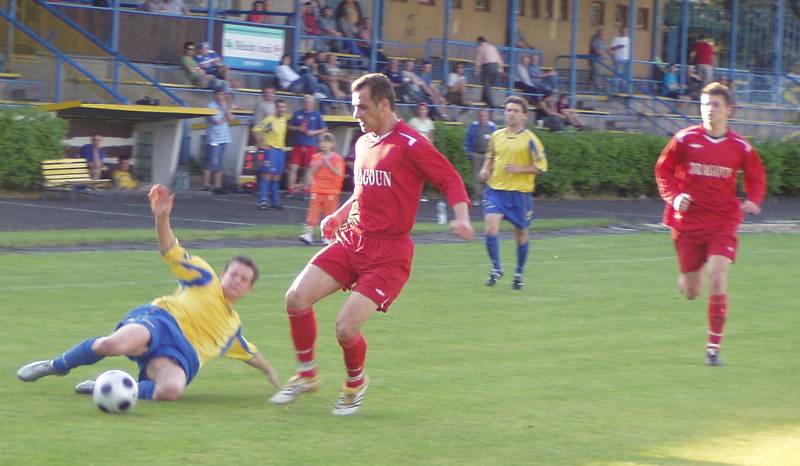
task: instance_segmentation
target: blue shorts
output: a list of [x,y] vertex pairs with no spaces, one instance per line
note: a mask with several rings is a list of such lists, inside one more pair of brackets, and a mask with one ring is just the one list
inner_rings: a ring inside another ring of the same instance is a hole
[[160,307],[148,304],[131,310],[116,327],[116,330],[125,325],[133,323],[143,325],[149,331],[151,339],[145,354],[138,356],[128,356],[131,360],[137,362],[139,369],[139,380],[148,380],[146,370],[147,364],[155,357],[168,357],[177,363],[186,372],[187,386],[199,371],[200,363],[196,352],[184,335],[173,316]]
[[218,172],[222,171],[223,160],[227,143],[214,144],[216,145],[207,144],[206,148],[207,148],[205,163],[205,169],[214,172]]
[[533,218],[533,201],[532,194],[528,192],[496,190],[488,187],[485,190],[483,204],[484,215],[493,214],[500,214],[517,228],[522,229],[527,229],[530,225]]
[[283,150],[272,148],[264,149],[264,162],[261,169],[261,173],[273,175],[281,175],[284,171],[286,156]]

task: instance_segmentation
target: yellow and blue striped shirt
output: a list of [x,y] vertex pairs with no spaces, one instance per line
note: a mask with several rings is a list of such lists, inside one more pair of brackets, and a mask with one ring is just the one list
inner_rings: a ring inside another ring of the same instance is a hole
[[256,346],[248,342],[242,335],[240,318],[223,295],[220,281],[213,269],[202,258],[190,256],[180,244],[176,241],[174,246],[162,255],[179,282],[179,286],[174,294],[162,296],[154,300],[152,304],[164,309],[174,317],[184,335],[196,351],[201,366],[210,358],[223,355],[232,358],[245,361],[249,360],[257,350]]
[[543,171],[547,171],[548,167],[546,155],[542,143],[530,130],[526,129],[513,134],[507,127],[494,132],[491,137],[487,157],[494,160],[492,173],[487,183],[490,188],[498,190],[526,192],[533,192],[535,185],[535,175],[531,173],[505,173],[504,168],[508,164],[523,166],[533,165]]

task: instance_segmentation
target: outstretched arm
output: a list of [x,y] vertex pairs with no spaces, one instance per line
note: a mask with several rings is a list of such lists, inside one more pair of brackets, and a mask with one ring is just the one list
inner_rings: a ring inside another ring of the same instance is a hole
[[322,219],[320,226],[320,229],[324,238],[329,239],[331,238],[333,234],[348,217],[353,203],[356,199],[359,191],[358,185],[354,190],[353,195],[332,214]]
[[154,216],[159,247],[162,254],[170,250],[176,244],[176,239],[170,225],[170,216],[173,205],[174,195],[164,186],[156,183],[151,189],[148,195],[150,201],[151,211]]
[[260,352],[256,352],[251,359],[244,361],[247,364],[254,368],[258,369],[265,374],[271,384],[276,388],[280,388],[280,385],[277,373],[273,367],[269,363],[261,354]]

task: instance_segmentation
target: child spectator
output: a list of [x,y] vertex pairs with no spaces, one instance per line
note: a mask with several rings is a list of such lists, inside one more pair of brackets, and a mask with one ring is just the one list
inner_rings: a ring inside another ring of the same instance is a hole
[[[304,232],[298,236],[300,240],[309,245],[314,241],[314,230],[323,216],[327,216],[335,212],[339,205],[339,199],[345,175],[345,162],[342,156],[333,151],[335,144],[335,138],[331,133],[325,132],[320,137],[320,145],[321,151],[313,154],[309,172],[311,181],[310,188],[310,199]],[[323,238],[323,242],[327,244],[327,240]]]
[[409,120],[408,123],[410,125],[430,141],[433,141],[434,125],[433,121],[429,118],[429,108],[427,102],[418,102],[416,109],[416,116]]
[[270,194],[270,209],[275,210],[283,209],[280,203],[280,185],[281,177],[284,171],[285,161],[286,136],[288,124],[287,105],[285,101],[278,99],[275,104],[276,108],[274,115],[265,116],[252,130],[260,153],[263,153],[263,160],[259,160],[259,179],[258,183],[259,199],[258,209],[267,210],[267,194]]
[[119,155],[117,167],[113,171],[111,176],[115,186],[124,190],[133,190],[138,189],[139,185],[138,181],[134,179],[130,171],[130,155]]

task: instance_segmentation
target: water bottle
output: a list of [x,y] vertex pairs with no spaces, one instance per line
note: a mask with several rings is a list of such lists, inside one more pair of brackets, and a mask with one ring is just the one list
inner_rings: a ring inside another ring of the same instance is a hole
[[447,224],[447,204],[444,200],[440,200],[437,204],[437,224]]

